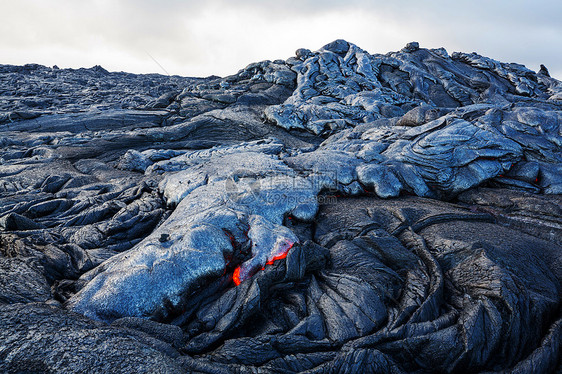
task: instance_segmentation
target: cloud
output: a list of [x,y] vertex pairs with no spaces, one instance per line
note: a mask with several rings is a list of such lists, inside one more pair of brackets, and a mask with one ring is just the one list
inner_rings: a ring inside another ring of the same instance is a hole
[[0,31],[5,37],[0,40],[0,50],[4,51],[1,63],[21,64],[30,62],[73,67],[101,65],[109,69],[136,72],[163,72],[151,56],[170,73],[190,76],[229,75],[253,61],[290,57],[298,47],[316,49],[337,38],[344,38],[375,54],[399,49],[407,42],[417,39],[423,47],[444,47],[451,51],[477,52],[503,61],[523,63],[535,71],[542,62],[554,73],[562,71],[562,51],[557,47],[562,33],[562,25],[557,18],[562,12],[562,3],[554,0],[532,2],[516,0],[508,2],[487,0],[459,1],[453,2],[442,0],[427,2],[405,0],[393,2],[353,0],[344,1],[328,0],[241,0],[237,1],[217,0],[198,1],[188,0],[85,0],[80,2],[69,0],[21,0],[1,3],[0,10],[5,16],[0,24]]

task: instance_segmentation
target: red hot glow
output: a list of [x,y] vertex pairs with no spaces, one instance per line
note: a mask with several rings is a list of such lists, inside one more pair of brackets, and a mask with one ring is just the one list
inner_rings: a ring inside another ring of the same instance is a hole
[[273,257],[266,262],[266,265],[273,265],[275,261],[282,260],[280,259],[285,259],[287,256],[288,250],[293,247],[292,246],[287,249],[287,252],[285,252]]
[[233,281],[236,286],[237,286],[241,283],[240,276],[240,266],[239,266],[234,270],[233,277]]
[[[265,265],[272,265],[277,261],[286,258],[289,250],[293,247],[294,243],[291,243],[288,247],[283,253],[276,255],[271,258],[267,260]],[[235,285],[237,286],[241,283],[240,274],[240,266],[239,266],[234,270],[232,278]],[[261,270],[265,270],[265,267],[262,267]]]

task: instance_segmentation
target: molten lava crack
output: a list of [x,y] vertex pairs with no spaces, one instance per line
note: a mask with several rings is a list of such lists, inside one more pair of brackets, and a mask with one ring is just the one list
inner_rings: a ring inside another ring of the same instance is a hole
[[[281,260],[286,258],[289,251],[294,245],[294,243],[291,243],[289,247],[285,251],[270,258],[266,261],[265,265],[273,265],[276,261]],[[239,266],[234,270],[233,275],[233,281],[236,286],[238,286],[243,280],[247,279],[252,276],[251,275],[243,279],[240,278],[240,274],[241,266]],[[265,266],[260,269],[261,271],[265,270]]]

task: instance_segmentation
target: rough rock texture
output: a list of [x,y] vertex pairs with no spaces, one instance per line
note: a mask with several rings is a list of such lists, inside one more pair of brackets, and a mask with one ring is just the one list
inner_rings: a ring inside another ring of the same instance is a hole
[[414,41],[397,53],[374,55],[340,39],[315,52],[300,48],[291,59],[254,63],[230,77],[189,78],[109,73],[100,67],[74,70],[37,66],[0,66],[0,372],[378,372],[553,372],[562,370],[562,83],[549,77],[545,67],[537,74],[520,65],[502,63],[479,55],[422,49]]

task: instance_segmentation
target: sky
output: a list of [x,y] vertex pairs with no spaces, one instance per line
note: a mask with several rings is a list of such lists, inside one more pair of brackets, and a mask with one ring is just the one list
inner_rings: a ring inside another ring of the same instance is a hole
[[0,0],[0,64],[38,63],[43,65],[76,68],[100,65],[108,70],[190,76],[229,75],[256,61],[289,58],[299,47],[315,50],[336,39],[345,39],[374,54],[400,50],[407,42],[416,41],[424,48],[445,48],[449,51],[475,52],[505,62],[517,62],[537,72],[540,64],[545,64],[554,78],[562,79],[562,0],[384,0],[345,0],[96,0]]

